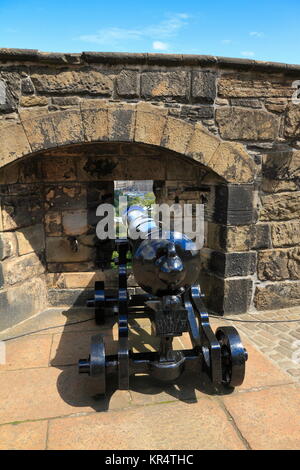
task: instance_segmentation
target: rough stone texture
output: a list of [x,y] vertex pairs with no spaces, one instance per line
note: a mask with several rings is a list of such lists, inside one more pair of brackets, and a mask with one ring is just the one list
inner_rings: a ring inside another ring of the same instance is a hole
[[34,96],[32,95],[30,96],[23,96],[20,101],[20,105],[24,107],[37,106],[44,106],[48,105],[48,101],[49,101],[47,97],[38,96]]
[[22,126],[18,123],[15,125],[2,125],[2,122],[0,120],[0,165],[3,166],[14,160],[17,154],[17,159],[27,154],[31,153],[31,148],[28,141]]
[[221,136],[225,139],[232,140],[252,140],[256,141],[275,140],[278,135],[279,127],[279,121],[277,117],[273,115],[260,110],[239,108],[237,107],[221,107],[216,110],[216,120],[219,127]]
[[164,98],[168,98],[186,102],[188,96],[189,78],[189,74],[184,71],[172,72],[150,72],[141,75],[141,94],[143,98],[156,100]]
[[263,163],[262,172],[263,176],[262,187],[263,191],[273,193],[288,190],[296,190],[300,188],[300,150],[293,151],[280,152],[272,152],[263,156]]
[[43,92],[55,94],[60,93],[84,93],[100,95],[105,95],[103,96],[111,95],[113,87],[113,81],[111,76],[100,72],[96,70],[87,70],[89,71],[81,70],[75,71],[69,70],[71,71],[63,71],[58,73],[54,72],[42,73],[35,73],[31,76],[34,86],[39,93],[43,93]]
[[118,96],[123,97],[130,98],[137,97],[138,95],[139,90],[138,89],[139,85],[139,81],[138,74],[136,71],[128,70],[123,70],[118,76],[116,80],[116,89]]
[[299,219],[300,209],[300,192],[291,192],[287,193],[283,193],[270,195],[263,195],[261,198],[262,207],[260,211],[260,220],[265,221],[273,221],[284,220]]
[[272,97],[291,97],[294,91],[292,87],[292,80],[278,79],[272,80],[271,78],[264,76],[258,76],[259,74],[255,73],[247,75],[231,73],[229,74],[224,74],[218,82],[218,91],[220,95],[228,98],[233,97],[245,98],[252,97],[256,98],[261,97],[261,98]]
[[272,241],[274,247],[280,247],[298,245],[300,242],[300,223],[298,220],[296,221],[277,223],[272,224],[271,231]]
[[259,251],[258,258],[258,276],[260,280],[266,280],[275,281],[287,279],[295,280],[300,279],[300,248],[298,247],[287,249]]
[[3,277],[5,280],[5,284],[12,285],[25,280],[26,279],[30,279],[41,274],[45,272],[45,267],[36,253],[31,253],[26,255],[15,258],[5,260],[2,264]]
[[85,237],[78,237],[79,248],[77,252],[72,251],[70,240],[69,242],[67,238],[57,237],[48,237],[46,240],[46,254],[48,262],[75,262],[91,260],[93,257],[94,246],[93,245],[93,240],[86,239]]
[[18,251],[19,255],[24,255],[33,252],[37,253],[41,253],[45,248],[44,226],[41,224],[31,226],[23,229],[19,231],[16,231],[16,235],[18,243]]
[[8,258],[17,254],[17,242],[16,237],[14,232],[6,232],[0,234],[0,260],[2,261],[7,258]]
[[201,102],[213,102],[216,96],[216,74],[212,72],[208,71],[204,71],[198,72],[196,71],[192,73],[192,98],[194,103]]
[[287,137],[291,137],[295,138],[300,137],[300,108],[299,104],[295,104],[291,103],[288,106],[285,117],[285,136]]
[[290,307],[294,306],[299,305],[300,297],[300,281],[295,281],[293,282],[278,282],[266,285],[267,286],[257,286],[255,291],[254,302],[255,305],[258,310],[271,310],[277,308],[281,308]]
[[16,104],[14,99],[10,92],[10,91],[5,81],[1,80],[0,81],[0,112],[6,113],[10,113],[16,110]]

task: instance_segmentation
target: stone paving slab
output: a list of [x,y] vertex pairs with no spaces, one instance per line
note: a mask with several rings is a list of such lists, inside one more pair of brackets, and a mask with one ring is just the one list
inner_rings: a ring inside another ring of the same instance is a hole
[[47,436],[48,422],[46,421],[39,421],[15,424],[11,424],[3,426],[0,426],[0,450],[38,450],[45,449],[47,440]]
[[274,387],[256,392],[248,392],[245,398],[242,393],[235,394],[229,397],[222,397],[223,402],[229,411],[241,433],[253,449],[271,449],[298,450],[300,447],[300,386],[291,385],[283,387]]
[[137,407],[129,410],[104,414],[94,414],[90,416],[52,420],[49,425],[48,444],[48,449],[120,449],[151,449],[165,450],[180,449],[242,449],[246,448],[240,439],[234,427],[218,403],[204,396],[196,403],[185,403],[181,402],[160,404],[152,406]]

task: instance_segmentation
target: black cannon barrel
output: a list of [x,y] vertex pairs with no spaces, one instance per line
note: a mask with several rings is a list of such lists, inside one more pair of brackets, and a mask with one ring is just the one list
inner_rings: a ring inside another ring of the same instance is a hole
[[130,243],[132,251],[132,258],[133,272],[136,280],[140,286],[147,292],[156,296],[175,295],[182,293],[198,280],[200,267],[199,252],[194,242],[184,234],[174,231],[168,231],[157,225],[154,219],[148,216],[147,210],[140,206],[130,206],[123,214],[123,221],[127,226]]

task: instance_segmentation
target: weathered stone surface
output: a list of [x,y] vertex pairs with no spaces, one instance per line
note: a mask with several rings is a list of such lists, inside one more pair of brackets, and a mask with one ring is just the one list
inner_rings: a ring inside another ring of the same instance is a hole
[[153,100],[164,98],[175,99],[179,101],[186,101],[189,93],[189,74],[184,71],[175,71],[171,72],[150,72],[142,73],[141,78],[141,94],[144,98]]
[[190,156],[195,160],[205,165],[209,166],[209,163],[213,155],[219,146],[221,141],[215,136],[209,132],[207,130],[202,124],[196,123],[194,128],[194,132],[192,135],[187,148],[186,153]]
[[48,101],[49,101],[47,97],[38,96],[32,95],[28,96],[25,96],[21,97],[20,101],[20,105],[24,107],[37,106],[44,106],[48,105]]
[[59,306],[85,306],[88,299],[92,298],[94,294],[94,290],[92,289],[59,289],[48,289],[48,299],[50,306],[56,307]]
[[230,104],[233,106],[239,106],[251,108],[258,108],[256,109],[262,108],[262,104],[260,100],[258,99],[249,98],[251,99],[243,98],[233,98],[230,100]]
[[180,110],[179,116],[181,119],[185,119],[194,122],[196,122],[202,119],[213,119],[214,117],[214,109],[212,105],[211,106],[183,105],[182,106]]
[[58,112],[51,114],[56,140],[57,145],[66,145],[75,143],[80,142],[84,142],[84,133],[81,114],[79,110],[68,110],[64,111]]
[[3,277],[5,281],[5,285],[12,285],[25,280],[30,279],[41,274],[45,272],[45,267],[38,256],[34,252],[26,255],[14,258],[8,259],[2,262]]
[[4,167],[0,169],[0,184],[13,184],[18,182],[19,178],[19,163],[15,163]]
[[293,282],[282,282],[274,283],[264,286],[257,286],[255,291],[254,302],[255,305],[258,310],[270,310],[275,309],[295,306],[299,305],[300,301],[300,281],[295,281]]
[[47,181],[51,182],[51,181],[55,182],[64,181],[72,181],[76,179],[76,167],[74,159],[71,157],[46,157],[42,159],[42,168],[43,176]]
[[166,162],[162,158],[158,157],[152,157],[132,157],[127,160],[125,164],[126,172],[127,178],[135,180],[144,179],[152,180],[156,179],[159,174],[160,179],[165,179],[166,166]]
[[215,197],[213,211],[213,221],[224,224],[231,225],[243,225],[253,223],[254,214],[253,213],[253,185],[236,185],[218,185],[215,189]]
[[42,252],[45,248],[44,226],[41,224],[36,224],[38,225],[31,226],[18,231],[16,231],[16,235],[18,243],[18,249],[19,255],[24,255],[33,252],[38,253]]
[[260,98],[271,97],[291,97],[294,91],[292,87],[292,80],[276,78],[272,80],[263,75],[259,76],[259,73],[248,74],[242,75],[244,74],[228,73],[230,74],[225,74],[218,80],[218,93],[222,96],[236,98],[238,97],[243,98],[255,97],[254,98],[262,97]]
[[195,165],[191,162],[187,162],[183,160],[172,155],[168,157],[167,161],[166,168],[167,173],[166,180],[180,180],[184,181],[189,180],[193,180],[197,174],[198,170],[198,166]]
[[1,125],[0,121],[0,167],[5,165],[31,152],[31,148],[22,126],[20,123],[18,123],[11,125]]
[[5,81],[1,80],[0,81],[0,112],[6,113],[10,113],[16,110],[16,104],[14,99],[10,92],[10,91]]
[[52,97],[52,101],[53,105],[56,105],[60,107],[65,108],[78,105],[80,102],[80,101],[79,97],[75,96],[60,96],[56,97]]
[[208,71],[193,71],[192,74],[192,96],[193,102],[213,102],[215,98],[216,94],[216,73]]
[[188,143],[194,130],[194,126],[182,120],[176,119],[169,116],[167,120],[162,139],[162,146],[179,153],[185,153]]
[[64,212],[62,216],[62,222],[64,233],[68,235],[82,235],[88,231],[87,212],[86,210],[80,210],[74,211]]
[[45,279],[41,276],[28,280],[17,286],[4,290],[0,294],[0,331],[10,327],[45,309],[47,305],[47,292]]
[[87,261],[92,259],[94,254],[94,249],[92,244],[88,245],[84,244],[85,243],[85,239],[81,237],[78,237],[78,251],[76,252],[72,251],[71,244],[67,237],[48,237],[46,240],[46,253],[47,261],[52,262],[72,262]]
[[62,218],[61,213],[52,212],[48,212],[50,213],[45,214],[45,231],[47,234],[51,234],[51,236],[58,236],[62,234]]
[[82,121],[84,129],[85,137],[87,141],[103,141],[108,140],[108,119],[107,102],[102,100],[101,102],[98,100],[90,100],[90,102],[86,100],[81,106]]
[[21,80],[21,93],[24,95],[32,95],[34,92],[34,87],[32,82],[30,78],[31,77],[26,77]]
[[262,207],[260,211],[260,220],[265,221],[274,221],[290,219],[300,219],[300,192],[289,192],[287,193],[283,193],[266,195],[262,195],[261,198]]
[[130,98],[137,97],[139,93],[138,86],[139,88],[138,72],[133,70],[124,70],[117,76],[116,83],[116,90],[117,94],[121,97],[125,97]]
[[274,140],[278,137],[279,127],[279,121],[277,117],[264,111],[253,109],[249,109],[234,107],[221,107],[216,110],[216,119],[222,138],[230,140],[252,140],[257,141]]
[[134,141],[141,142],[146,144],[155,145],[160,145],[163,133],[164,128],[166,123],[166,119],[167,109],[159,107],[155,107],[149,104],[139,103],[136,109],[136,121]]
[[129,163],[125,158],[106,156],[97,156],[83,157],[76,160],[78,175],[78,179],[82,181],[95,181],[99,180],[103,181],[118,179],[123,179],[127,177],[127,168]]
[[64,185],[50,185],[45,187],[45,195],[46,201],[45,206],[46,210],[56,211],[61,210],[69,210],[80,209],[86,205],[87,190],[85,186],[78,184],[66,184]]
[[[241,276],[247,276],[253,274],[255,270],[256,264],[256,252],[246,252],[224,253],[216,251],[208,252],[208,258],[207,269],[211,272],[226,278],[228,277]],[[203,257],[203,248],[201,252],[201,257]]]
[[265,100],[265,106],[267,110],[273,112],[280,113],[284,112],[287,106],[288,102],[289,101],[285,98],[275,98],[271,99],[271,98]]
[[108,107],[108,133],[110,141],[117,141],[121,142],[132,141],[134,137],[135,129],[135,105],[125,104],[120,105],[112,105]]
[[297,221],[274,223],[272,224],[271,231],[272,242],[274,247],[278,247],[291,246],[300,244],[300,223],[297,219]]
[[262,187],[263,191],[274,193],[279,191],[300,189],[300,150],[295,151],[275,152],[263,155],[263,161],[262,172],[263,176]]
[[17,254],[17,244],[15,234],[14,232],[6,232],[0,234],[0,261],[1,261],[11,256],[13,256]]
[[268,280],[275,281],[287,279],[291,279],[295,280],[300,279],[300,247],[294,247],[294,248],[275,250],[270,250],[259,252],[258,257],[258,276],[260,280]]
[[284,129],[284,133],[286,137],[294,137],[292,138],[300,137],[300,108],[299,104],[297,104],[289,103],[286,113],[285,118]]
[[255,165],[246,152],[241,144],[237,143],[234,144],[230,143],[221,143],[216,150],[211,159],[208,166],[219,175],[223,177],[227,181],[231,183],[248,183],[253,181],[255,176]]
[[47,278],[47,282],[49,287],[62,289],[63,288],[73,289],[76,288],[94,288],[95,281],[103,281],[105,278],[105,272],[101,271],[97,272],[75,272],[53,273],[48,273]]
[[225,250],[228,252],[235,252],[248,251],[252,249],[264,249],[271,248],[270,226],[266,224],[262,224],[238,226],[231,226],[219,225],[208,221],[205,235],[207,247],[218,250]]
[[35,224],[40,222],[42,219],[43,208],[42,203],[42,199],[37,188],[27,188],[27,194],[18,196],[13,196],[3,197],[2,215],[3,227],[4,230],[10,230]]
[[26,135],[33,151],[43,150],[49,148],[57,146],[57,141],[54,129],[52,120],[50,115],[35,116],[31,118],[28,118],[28,114],[24,115],[21,115],[22,120],[22,124],[26,133]]
[[67,71],[57,71],[45,73],[34,73],[31,77],[36,90],[40,93],[44,93],[44,92],[53,94],[62,93],[67,93],[80,94],[84,93],[110,96],[113,90],[113,78],[111,75],[102,73],[96,70],[71,70]]

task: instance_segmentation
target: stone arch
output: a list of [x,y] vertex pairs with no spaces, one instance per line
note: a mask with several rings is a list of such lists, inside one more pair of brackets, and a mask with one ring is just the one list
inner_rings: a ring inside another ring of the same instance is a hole
[[241,144],[223,141],[218,137],[209,132],[201,123],[191,123],[168,115],[168,109],[145,102],[137,103],[116,103],[105,100],[94,99],[83,102],[79,108],[72,108],[64,111],[50,112],[43,110],[19,110],[19,120],[13,124],[4,124],[0,129],[0,168],[25,156],[36,152],[66,145],[96,142],[129,142],[147,144],[160,147],[177,152],[192,160],[200,163],[213,171],[227,182],[235,184],[252,183],[255,175],[255,165]]

